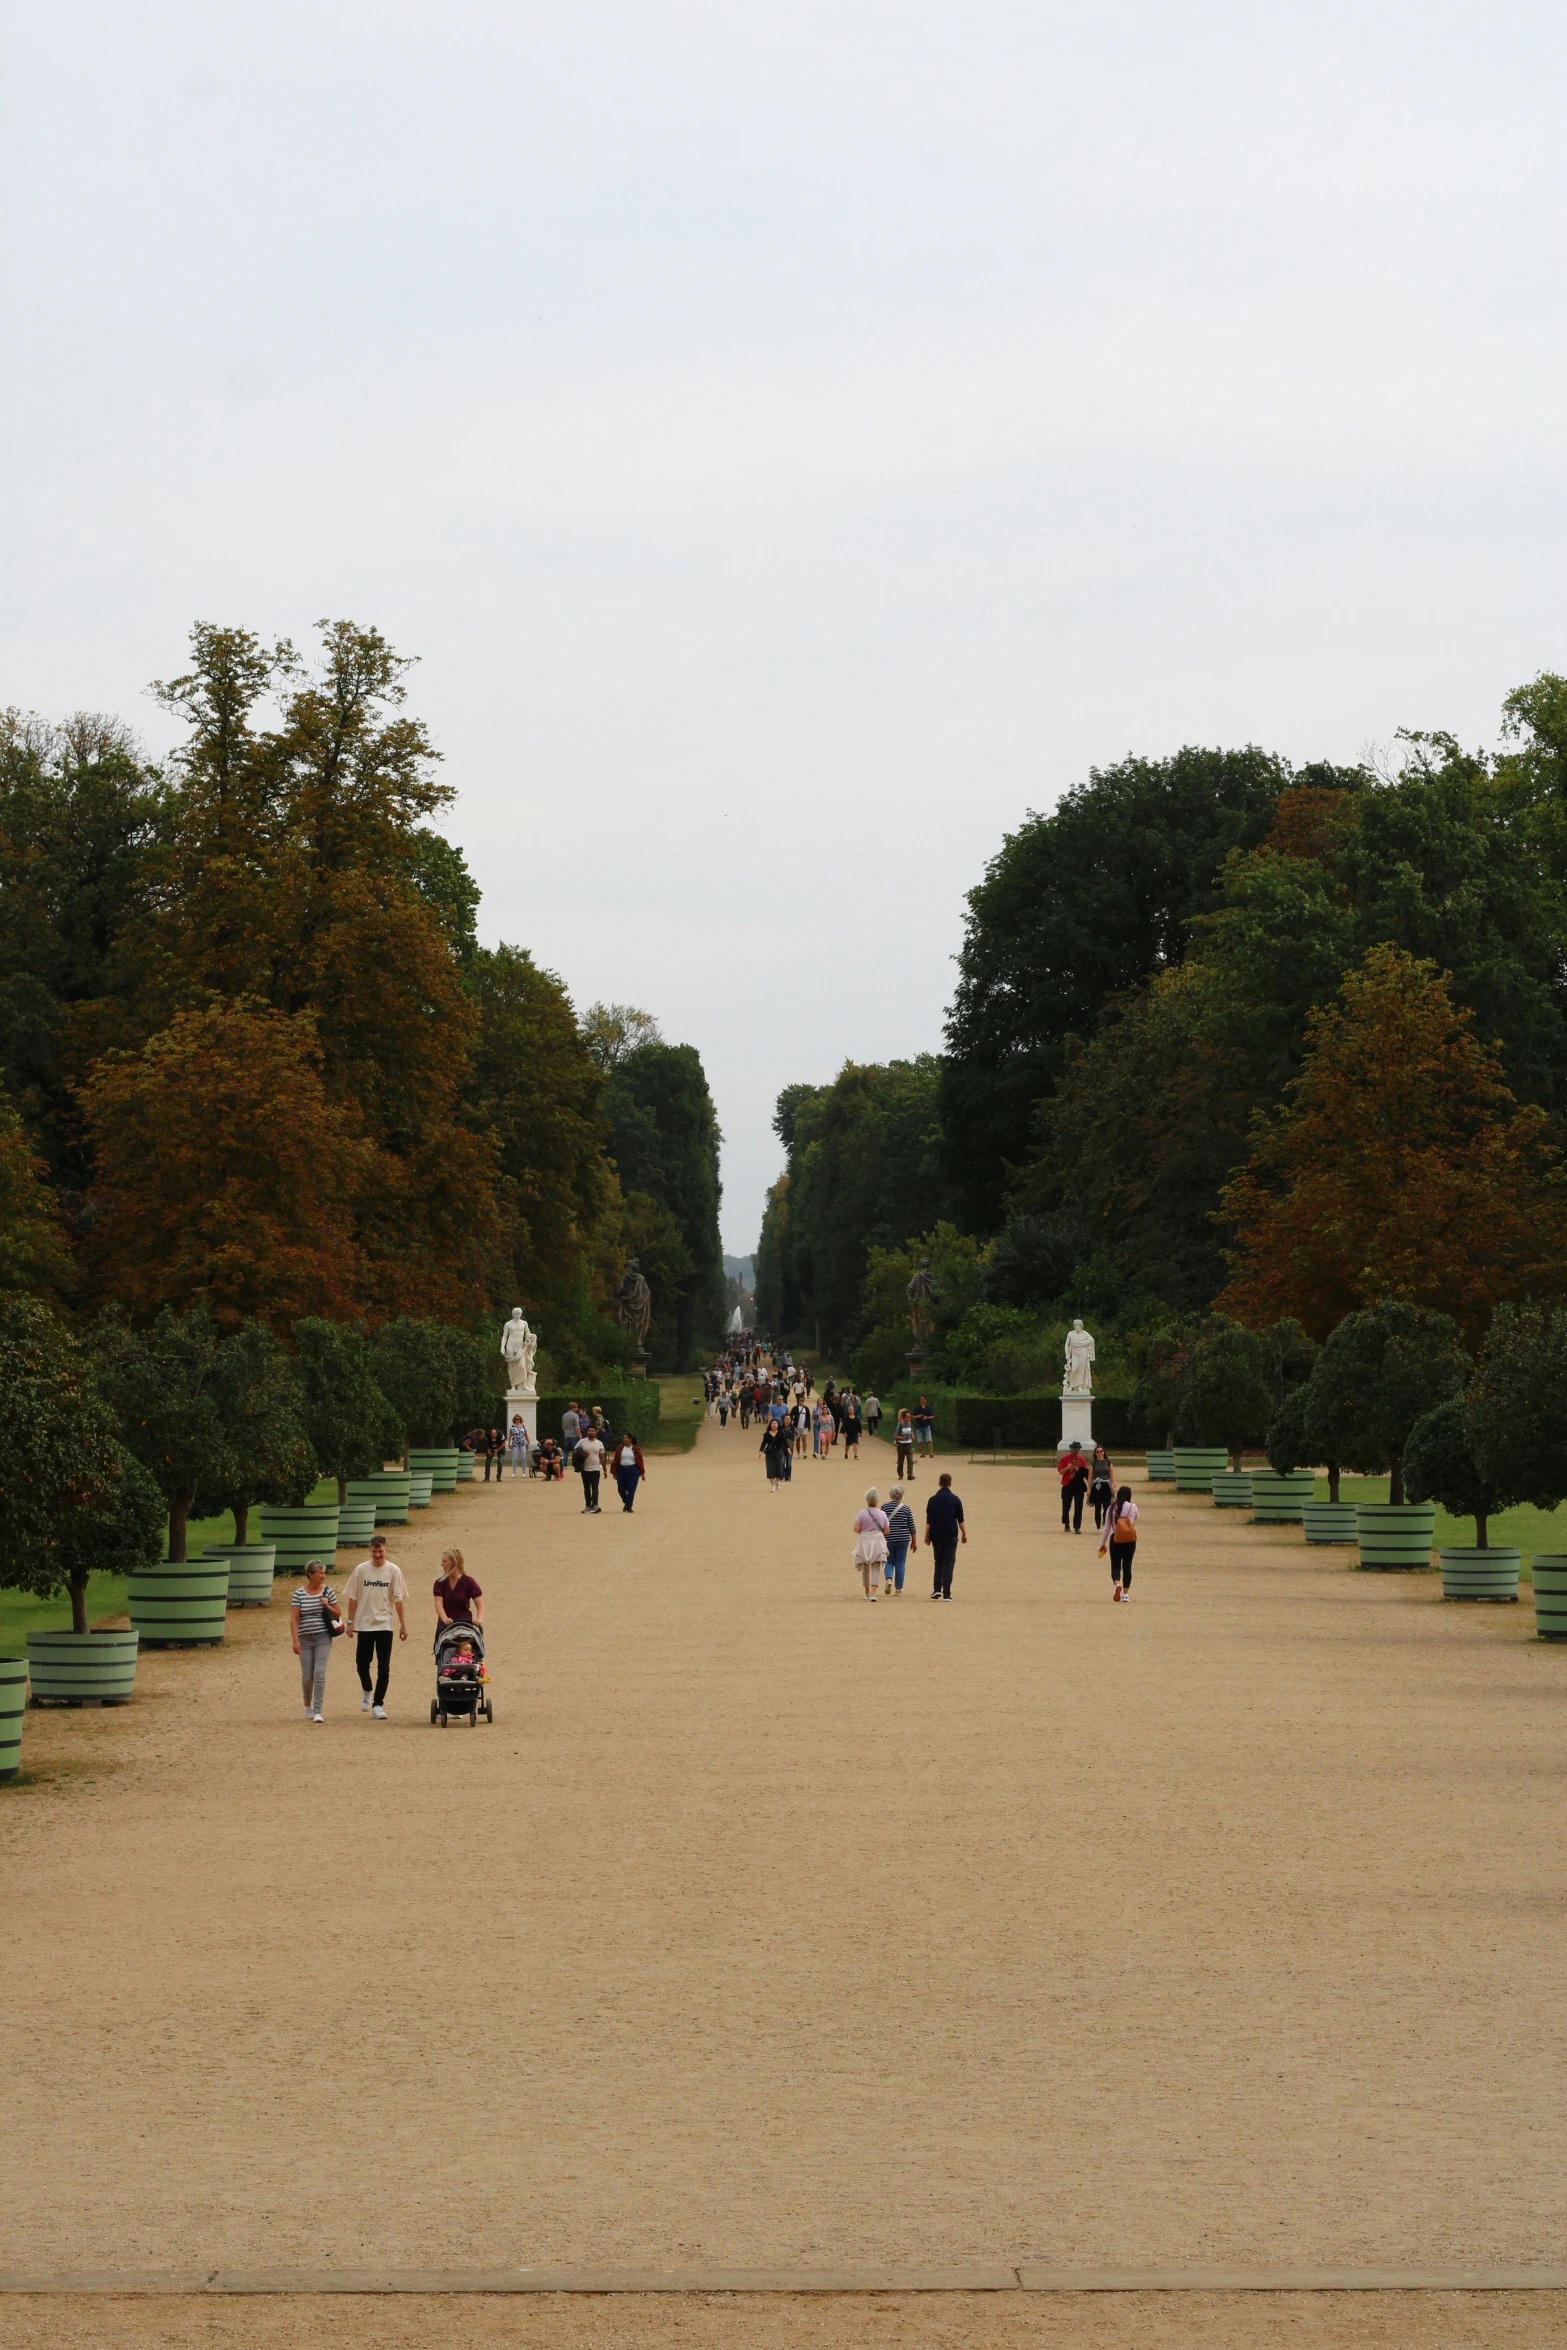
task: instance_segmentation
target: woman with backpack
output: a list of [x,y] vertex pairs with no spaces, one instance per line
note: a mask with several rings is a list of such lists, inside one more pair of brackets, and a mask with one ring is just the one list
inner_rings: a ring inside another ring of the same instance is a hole
[[1111,1567],[1114,1601],[1129,1601],[1131,1596],[1132,1568],[1137,1540],[1138,1511],[1129,1486],[1123,1485],[1117,1492],[1099,1555],[1103,1557],[1108,1549]]

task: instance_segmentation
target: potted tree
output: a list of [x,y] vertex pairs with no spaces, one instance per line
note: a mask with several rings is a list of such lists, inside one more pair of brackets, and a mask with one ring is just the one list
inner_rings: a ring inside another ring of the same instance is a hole
[[367,1544],[374,1528],[377,1488],[370,1481],[399,1441],[390,1408],[375,1378],[370,1341],[361,1332],[345,1324],[311,1316],[292,1326],[303,1387],[305,1427],[322,1473],[336,1480],[339,1506],[337,1544]]
[[455,1445],[447,1446],[457,1403],[457,1374],[445,1328],[437,1322],[405,1317],[386,1325],[375,1342],[374,1364],[377,1380],[391,1407],[410,1481],[406,1506],[427,1507],[432,1496],[435,1465],[432,1455],[450,1453],[452,1482],[455,1486]]
[[[1332,1432],[1320,1429],[1314,1409],[1314,1391],[1310,1382],[1290,1390],[1269,1429],[1265,1444],[1271,1469],[1280,1486],[1298,1493],[1299,1514],[1307,1544],[1356,1543],[1358,1536],[1355,1504],[1340,1500],[1341,1462]],[[1327,1501],[1315,1500],[1315,1462],[1325,1461],[1330,1492]],[[1386,1469],[1385,1460],[1367,1463],[1367,1474]]]
[[1174,1448],[1177,1397],[1188,1354],[1188,1341],[1181,1329],[1163,1330],[1148,1342],[1132,1399],[1131,1415],[1133,1430],[1142,1437],[1146,1448],[1146,1472],[1150,1481],[1176,1481]]
[[221,1339],[208,1309],[196,1306],[179,1315],[165,1307],[150,1330],[134,1329],[116,1314],[105,1315],[96,1332],[105,1391],[117,1411],[124,1442],[155,1481],[168,1510],[168,1559],[133,1574],[128,1609],[145,1645],[212,1645],[223,1640],[229,1573],[228,1560],[187,1560],[187,1526],[198,1492],[236,1483],[240,1472],[229,1422],[230,1402],[220,1367]]
[[[112,1412],[95,1385],[89,1356],[50,1308],[35,1299],[13,1298],[0,1307],[0,1457],[5,1469],[5,1507],[0,1513],[0,1584],[45,1598],[70,1593],[71,1630],[29,1636],[29,1659],[22,1676],[8,1671],[6,1747],[19,1745],[18,1715],[24,1675],[34,1673],[34,1696],[119,1697],[131,1694],[137,1642],[134,1632],[96,1633],[89,1629],[86,1600],[89,1573],[96,1564],[123,1568],[161,1547],[162,1503],[122,1450]],[[50,1643],[51,1655],[33,1663],[33,1643]],[[60,1686],[50,1686],[51,1669],[64,1676]],[[0,1767],[14,1768],[15,1754]]]
[[[302,1420],[303,1388],[298,1368],[266,1327],[254,1319],[241,1325],[220,1347],[218,1371],[230,1436],[230,1458],[223,1471],[203,1485],[196,1505],[204,1517],[231,1510],[236,1528],[233,1543],[208,1543],[206,1558],[226,1557],[230,1563],[229,1606],[270,1603],[275,1573],[289,1573],[323,1547],[328,1558],[337,1533],[335,1507],[312,1509],[307,1499],[318,1479],[316,1461]],[[248,1540],[251,1508],[260,1507],[260,1540]]]
[[1488,1520],[1523,1496],[1507,1487],[1493,1466],[1512,1457],[1505,1450],[1478,1461],[1468,1439],[1466,1399],[1457,1396],[1422,1417],[1411,1431],[1405,1449],[1405,1490],[1412,1501],[1431,1500],[1454,1516],[1474,1518],[1474,1546],[1444,1546],[1439,1552],[1444,1599],[1517,1602],[1522,1554],[1519,1549],[1488,1544]]
[[[1466,1398],[1466,1431],[1472,1453],[1482,1461],[1505,1460],[1519,1499],[1552,1510],[1567,1493],[1567,1310],[1504,1304],[1495,1309]],[[1535,1553],[1531,1560],[1536,1629],[1543,1640],[1567,1640],[1567,1554]]]
[[1383,1571],[1430,1566],[1436,1505],[1407,1499],[1403,1457],[1411,1430],[1427,1412],[1462,1392],[1469,1366],[1452,1318],[1388,1298],[1345,1317],[1325,1343],[1310,1380],[1310,1417],[1322,1433],[1328,1454],[1342,1461],[1386,1460],[1390,1479],[1388,1503],[1356,1505],[1361,1568]]
[[1314,1493],[1315,1477],[1312,1467],[1299,1465],[1303,1452],[1281,1469],[1275,1457],[1275,1433],[1294,1399],[1299,1399],[1303,1411],[1309,1376],[1318,1349],[1298,1321],[1289,1318],[1276,1324],[1270,1334],[1275,1408],[1262,1444],[1270,1466],[1252,1472],[1253,1518],[1256,1523],[1301,1523]]
[[1176,1465],[1178,1489],[1207,1489],[1221,1506],[1251,1506],[1251,1484],[1243,1469],[1244,1448],[1261,1444],[1274,1410],[1268,1338],[1224,1317],[1212,1316],[1203,1324],[1192,1347],[1178,1385],[1176,1408]]

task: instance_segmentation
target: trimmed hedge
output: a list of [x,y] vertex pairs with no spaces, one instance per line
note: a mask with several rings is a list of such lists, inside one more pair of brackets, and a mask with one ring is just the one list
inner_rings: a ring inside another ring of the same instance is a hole
[[612,1438],[627,1432],[640,1444],[650,1439],[656,1430],[661,1411],[661,1391],[655,1379],[636,1381],[624,1390],[579,1391],[575,1394],[541,1395],[538,1400],[537,1421],[539,1438],[552,1434],[560,1443],[562,1415],[574,1401],[580,1408],[602,1407]]
[[[1061,1397],[1054,1395],[1045,1397],[984,1397],[962,1396],[955,1399],[955,1433],[957,1444],[973,1451],[989,1450],[999,1442],[1000,1449],[1055,1451],[1061,1439]],[[1098,1395],[1093,1400],[1094,1441],[1104,1444],[1112,1454],[1132,1447],[1130,1398]]]

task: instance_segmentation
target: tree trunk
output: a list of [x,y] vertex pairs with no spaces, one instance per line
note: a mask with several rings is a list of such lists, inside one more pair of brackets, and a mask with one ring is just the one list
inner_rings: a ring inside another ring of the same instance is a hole
[[1229,1453],[1232,1471],[1238,1475],[1243,1473],[1243,1447],[1238,1444],[1229,1448]]
[[236,1545],[245,1545],[248,1540],[248,1516],[250,1504],[247,1500],[240,1500],[234,1506],[235,1536]]
[[169,1563],[184,1563],[187,1557],[186,1534],[188,1514],[194,1499],[194,1490],[186,1490],[173,1497],[170,1504],[169,1521]]
[[1329,1503],[1337,1504],[1340,1499],[1340,1467],[1335,1461],[1328,1464]]
[[1488,1550],[1488,1512],[1475,1512],[1476,1548],[1480,1550]]
[[340,1473],[337,1477],[337,1483],[338,1501],[340,1509],[346,1505],[347,1491],[347,1480],[346,1475]]
[[77,1634],[86,1634],[89,1629],[86,1604],[87,1578],[85,1573],[78,1579],[73,1579],[69,1586],[72,1615],[72,1631]]
[[1402,1450],[1393,1452],[1391,1460],[1389,1502],[1394,1505],[1402,1505],[1405,1499]]

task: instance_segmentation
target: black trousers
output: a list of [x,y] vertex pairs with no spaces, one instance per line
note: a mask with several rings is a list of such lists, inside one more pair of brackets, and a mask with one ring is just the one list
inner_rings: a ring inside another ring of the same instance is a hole
[[1106,1515],[1112,1507],[1114,1493],[1109,1485],[1093,1485],[1090,1490],[1090,1497],[1094,1513],[1095,1529],[1101,1530]]
[[934,1564],[934,1591],[939,1596],[950,1597],[958,1540],[956,1536],[930,1538]]
[[1062,1488],[1062,1526],[1078,1532],[1081,1528],[1084,1497],[1085,1479],[1078,1477]]
[[1136,1544],[1119,1544],[1112,1540],[1109,1546],[1109,1554],[1113,1582],[1118,1582],[1128,1590],[1132,1579],[1132,1570]]
[[368,1692],[372,1686],[370,1667],[372,1658],[377,1662],[373,1703],[383,1704],[388,1686],[394,1635],[390,1630],[356,1632],[356,1665],[362,1688]]
[[597,1510],[598,1500],[601,1471],[585,1469],[582,1473],[582,1485],[584,1493],[584,1505],[587,1510]]

